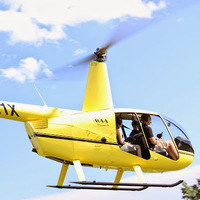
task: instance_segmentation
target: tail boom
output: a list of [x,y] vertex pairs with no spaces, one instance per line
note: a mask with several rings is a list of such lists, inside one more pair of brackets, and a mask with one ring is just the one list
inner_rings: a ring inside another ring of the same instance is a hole
[[0,118],[1,118],[18,121],[23,122],[35,120],[39,119],[43,119],[53,117],[59,116],[60,110],[61,109],[53,108],[49,108],[45,106],[40,106],[25,104],[16,103],[3,101],[0,101]]

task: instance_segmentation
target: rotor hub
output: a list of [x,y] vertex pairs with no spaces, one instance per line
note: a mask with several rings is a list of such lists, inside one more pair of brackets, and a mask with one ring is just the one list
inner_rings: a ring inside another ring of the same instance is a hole
[[95,58],[94,56],[94,61],[101,62],[105,62],[107,59],[107,49],[103,48],[98,48],[97,48],[95,53],[94,51]]

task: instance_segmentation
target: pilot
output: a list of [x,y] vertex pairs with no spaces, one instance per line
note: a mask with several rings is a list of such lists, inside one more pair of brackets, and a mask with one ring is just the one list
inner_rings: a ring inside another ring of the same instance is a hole
[[151,124],[151,116],[148,114],[143,114],[141,117],[142,125],[147,141],[151,150],[155,151],[161,149],[165,149],[171,157],[172,159],[177,160],[178,158],[178,154],[172,142],[170,141],[163,141],[162,139],[156,140],[154,137],[152,129],[149,125]]
[[122,137],[122,134],[120,128],[122,127],[123,123],[122,124],[122,119],[118,117],[116,117],[116,129],[118,144],[120,144],[121,147],[119,148],[122,150],[130,153],[135,152],[135,148],[136,149],[137,155],[140,157],[142,157],[141,149],[139,145],[133,145],[129,143],[124,141]]

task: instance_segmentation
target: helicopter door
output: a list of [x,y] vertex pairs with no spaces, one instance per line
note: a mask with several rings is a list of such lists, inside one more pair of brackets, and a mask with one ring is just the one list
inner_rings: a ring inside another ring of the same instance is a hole
[[[132,155],[133,154],[139,156],[138,154],[140,150],[141,152],[142,159],[143,158],[149,159],[150,157],[149,151],[144,138],[144,135],[141,130],[139,120],[138,122],[138,118],[135,113],[116,113],[116,117],[118,117],[121,119],[122,119],[123,126],[121,128],[123,139],[126,142],[130,143],[135,146],[136,149],[135,152],[131,152]],[[135,125],[133,128],[133,120]],[[141,149],[139,150],[137,149]],[[143,156],[144,155],[146,156]]]
[[[147,126],[151,127],[153,133],[153,137],[157,140],[162,139],[164,141],[171,141],[172,145],[173,145],[174,145],[175,150],[176,151],[177,151],[176,146],[172,137],[167,128],[165,123],[160,116],[156,115],[150,115],[151,119],[151,123]],[[140,119],[141,125],[141,127],[144,133],[149,149],[164,156],[171,158],[166,150],[161,148],[157,149],[154,148],[154,145],[152,145],[150,140],[145,133],[144,129],[145,126],[141,119],[143,114],[137,114],[139,119]]]

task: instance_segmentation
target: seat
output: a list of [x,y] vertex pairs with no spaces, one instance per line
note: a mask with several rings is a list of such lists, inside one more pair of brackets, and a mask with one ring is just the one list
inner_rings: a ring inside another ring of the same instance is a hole
[[150,157],[150,154],[145,140],[144,136],[142,132],[135,134],[134,136],[130,137],[127,138],[127,141],[133,144],[136,144],[140,146],[141,148],[142,154],[142,158],[147,159],[151,158]]

